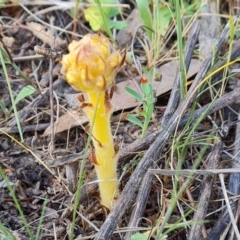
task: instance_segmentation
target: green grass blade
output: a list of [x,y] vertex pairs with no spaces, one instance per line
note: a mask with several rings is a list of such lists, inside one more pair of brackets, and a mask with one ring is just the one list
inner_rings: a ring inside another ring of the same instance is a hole
[[6,108],[4,102],[0,100],[0,107],[5,115],[6,117]]
[[179,3],[179,0],[175,0],[174,2],[175,6],[176,16],[177,36],[177,42],[179,61],[180,79],[180,87],[181,97],[182,99],[185,95],[187,91],[187,90],[186,71],[184,57],[183,45],[182,26],[181,11],[181,7]]
[[[88,136],[86,146],[84,150],[84,156],[82,161],[81,164],[79,173],[78,186],[76,193],[73,210],[72,221],[71,231],[70,236],[70,240],[73,240],[74,238],[74,227],[76,219],[77,210],[78,208],[81,195],[82,185],[83,187],[84,179],[85,167],[87,159],[87,153],[89,149],[91,141],[91,139],[93,124],[90,129],[90,133]],[[96,111],[95,114],[96,116]],[[94,125],[94,120],[93,123]],[[95,120],[95,117],[94,118]]]
[[40,239],[40,236],[42,228],[42,224],[44,217],[45,212],[46,210],[46,206],[48,201],[47,197],[44,202],[42,207],[42,211],[38,227],[37,232],[35,238],[36,240]]
[[[26,219],[19,203],[16,196],[14,191],[10,184],[8,179],[4,173],[4,172],[1,166],[0,167],[0,174],[1,176],[4,180],[10,193],[11,198],[12,197],[18,211],[20,215],[24,225],[29,237],[30,237],[31,240],[35,240],[34,239],[33,235],[29,227],[28,223]],[[1,52],[0,54],[1,56]]]
[[103,27],[109,37],[113,40],[113,36],[109,25],[108,24],[106,15],[103,9],[101,4],[101,0],[95,0],[97,4],[99,10],[103,20]]
[[[5,51],[1,46],[0,48],[0,61],[2,65],[3,71],[5,76],[9,91],[10,97],[12,103],[13,111],[14,109],[14,114],[16,119],[17,125],[19,131],[20,137],[22,142],[24,142],[23,135],[19,119],[18,114],[15,103],[14,98],[12,91],[10,80],[8,76],[8,75],[5,63],[6,63],[6,55],[7,55]],[[8,60],[11,62],[9,59]]]
[[[11,232],[12,231],[9,231],[0,221],[0,233],[1,231],[4,235],[4,240],[16,240],[16,239]],[[0,235],[0,239],[2,239],[1,233]]]

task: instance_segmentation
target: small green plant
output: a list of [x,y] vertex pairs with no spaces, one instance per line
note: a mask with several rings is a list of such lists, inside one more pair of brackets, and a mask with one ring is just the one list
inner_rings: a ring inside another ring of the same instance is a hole
[[4,101],[0,100],[0,107],[5,115],[6,117],[8,113],[9,112],[11,112],[13,108],[14,114],[16,119],[19,132],[21,139],[22,143],[23,141],[23,136],[17,110],[16,106],[18,102],[29,96],[35,92],[37,90],[32,85],[28,85],[23,88],[18,94],[15,99],[13,93],[10,79],[9,78],[6,66],[8,64],[12,65],[15,70],[19,72],[19,73],[25,80],[29,82],[29,80],[21,71],[16,64],[12,61],[11,57],[7,51],[4,47],[0,46],[0,61],[6,81],[8,88],[8,89],[12,104],[11,111],[7,111]]
[[0,239],[9,240],[15,240],[15,238],[9,229],[7,229],[0,221]]
[[[112,38],[111,29],[122,29],[126,27],[127,26],[125,21],[115,20],[113,20],[113,18],[121,13],[119,7],[113,7],[119,2],[115,0],[89,0],[87,1],[91,4],[96,4],[96,6],[91,6],[85,9],[84,12],[85,19],[88,21],[93,31],[95,31],[104,30],[108,35],[108,36]],[[108,6],[104,6],[105,4],[110,5],[112,5],[112,7]]]
[[[34,240],[34,237],[32,232],[31,231],[26,218],[21,207],[13,189],[9,182],[9,181],[3,170],[1,166],[0,167],[0,176],[2,177],[6,184],[9,191],[10,195],[11,196],[20,215],[25,228],[28,235],[31,240]],[[7,229],[2,228],[2,222],[0,225],[2,231],[4,230],[5,233],[9,235],[10,236],[8,237],[13,237]],[[10,239],[12,238],[8,238]]]
[[[19,72],[22,77],[27,80],[28,80],[17,66],[12,60],[11,57],[8,52],[4,47],[0,46],[0,62],[2,66],[3,71],[7,84],[10,97],[12,104],[12,106],[16,120],[20,136],[22,142],[24,141],[20,123],[18,116],[18,114],[15,102],[16,101],[14,98],[11,83],[8,74],[6,66],[7,64],[11,64],[14,68],[15,70]],[[6,109],[5,105],[3,101],[1,101],[0,106],[5,114],[6,114]],[[18,100],[22,99],[22,97],[21,95],[18,99]]]
[[[159,2],[159,1],[154,0],[152,4],[153,4],[154,7],[152,7],[152,10],[148,0],[136,0],[136,1],[139,11],[140,16],[143,26],[146,30],[147,35],[150,41],[153,41],[156,36],[154,36],[156,33],[162,35],[160,36],[165,36],[166,33],[170,23],[172,19],[172,13],[168,3],[164,3],[166,4],[160,3]],[[161,45],[161,41],[157,44]]]
[[133,55],[133,58],[135,65],[138,69],[140,75],[144,74],[147,77],[141,79],[140,86],[143,94],[140,94],[136,91],[134,89],[126,88],[126,91],[135,97],[142,105],[142,109],[138,110],[137,114],[144,117],[144,121],[142,122],[136,117],[132,115],[127,115],[127,119],[131,122],[141,127],[142,131],[141,137],[144,137],[148,126],[153,114],[155,100],[154,95],[154,91],[152,85],[153,81],[158,77],[156,71],[156,66],[160,55],[162,38],[166,33],[168,27],[170,23],[172,16],[170,9],[166,6],[161,5],[158,0],[152,1],[152,5],[150,5],[148,0],[136,0],[142,24],[147,34],[147,41],[143,41],[141,42],[146,52],[147,60],[147,66],[140,66]]
[[[34,88],[32,85],[27,85],[23,87],[17,95],[15,99],[14,100],[14,104],[16,105],[22,100],[36,92],[35,86]],[[7,115],[12,112],[13,107],[12,106],[8,112],[7,109],[5,105],[4,101],[0,100],[0,107],[4,113],[7,118]]]
[[[28,235],[31,240],[38,239],[39,239],[41,233],[42,227],[42,223],[45,216],[47,201],[49,200],[45,199],[42,210],[41,216],[39,220],[39,224],[37,228],[37,232],[35,237],[34,235],[30,228],[26,218],[21,207],[16,195],[15,194],[14,190],[11,185],[1,166],[0,167],[0,175],[4,180],[17,209],[20,215],[26,231]],[[0,239],[9,240],[13,240],[17,239],[12,233],[12,232],[3,225],[1,221],[0,222]]]
[[152,116],[154,109],[154,105],[155,101],[154,92],[152,86],[146,78],[142,77],[141,80],[140,87],[141,85],[142,94],[140,94],[136,91],[128,87],[126,87],[126,91],[134,97],[141,103],[142,103],[142,108],[140,108],[137,112],[140,116],[144,117],[144,122],[141,121],[136,117],[130,114],[127,114],[127,120],[128,120],[134,124],[137,125],[142,128],[142,132],[141,137],[143,138],[145,135],[147,128],[152,117]]
[[[179,2],[175,0],[171,0],[167,2],[161,2],[161,3],[157,0],[150,1],[146,0],[136,0],[137,5],[142,23],[142,25],[146,31],[147,35],[147,41],[140,41],[144,48],[146,52],[147,62],[147,66],[140,66],[132,55],[135,65],[137,68],[140,75],[143,74],[149,79],[149,83],[148,83],[143,91],[143,96],[142,96],[132,89],[127,88],[127,91],[143,104],[143,110],[136,112],[145,118],[143,124],[136,116],[128,115],[127,119],[133,123],[139,126],[143,129],[142,138],[144,135],[147,127],[150,121],[153,111],[154,96],[152,84],[154,80],[160,78],[156,72],[156,67],[158,63],[161,51],[162,45],[162,39],[166,37],[171,21],[177,21],[176,28],[178,35],[178,39],[177,44],[179,55],[179,63],[181,74],[181,88],[182,98],[186,92],[186,75],[184,65],[184,60],[183,52],[181,15],[183,9],[185,14],[192,16],[199,4],[198,1],[194,1],[191,5],[186,2],[188,1],[181,1],[181,7],[184,6],[180,10]],[[152,93],[148,93],[151,89]],[[141,88],[143,87],[141,83]]]

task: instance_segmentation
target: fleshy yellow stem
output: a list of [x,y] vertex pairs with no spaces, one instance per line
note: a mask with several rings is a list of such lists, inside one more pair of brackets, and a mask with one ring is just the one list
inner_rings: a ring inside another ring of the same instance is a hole
[[62,61],[62,73],[66,76],[66,80],[73,88],[88,93],[88,102],[84,102],[84,99],[80,99],[82,106],[88,117],[92,128],[91,136],[94,146],[94,150],[91,150],[90,159],[96,170],[98,178],[102,204],[111,210],[114,202],[118,197],[116,166],[117,158],[114,148],[110,125],[110,118],[113,111],[112,107],[109,101],[109,97],[107,91],[112,84],[117,72],[123,64],[125,59],[125,55],[121,57],[121,53],[114,48],[109,40],[101,34],[87,34],[79,41],[73,41],[69,46],[69,54],[63,56]]
[[97,92],[89,92],[88,95],[90,106],[86,106],[84,109],[90,121],[92,128],[92,140],[94,144],[96,160],[96,163],[94,163],[98,178],[99,182],[99,186],[101,197],[101,204],[112,210],[114,200],[116,200],[119,194],[117,186],[117,182],[116,165],[117,159],[114,148],[111,130],[110,125],[110,118],[113,110],[110,102],[106,99],[106,95],[104,91],[96,93]]

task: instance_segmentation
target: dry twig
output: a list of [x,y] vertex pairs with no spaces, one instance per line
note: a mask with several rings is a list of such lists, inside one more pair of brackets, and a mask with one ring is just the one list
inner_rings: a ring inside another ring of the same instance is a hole
[[[200,192],[200,194],[197,205],[197,208],[194,214],[192,221],[195,222],[203,221],[207,212],[209,200],[210,200],[212,185],[213,179],[213,175],[208,175],[204,177],[202,184],[202,188]],[[209,160],[206,168],[209,169],[214,169],[218,167],[220,156],[222,152],[222,142],[217,142],[213,148],[210,159]],[[191,229],[189,236],[189,239],[195,240],[200,239],[202,238],[202,234],[201,232],[202,228],[202,224],[194,224]]]

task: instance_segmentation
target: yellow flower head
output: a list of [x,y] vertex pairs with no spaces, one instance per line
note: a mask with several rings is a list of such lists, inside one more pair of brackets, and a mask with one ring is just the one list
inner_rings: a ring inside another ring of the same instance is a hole
[[69,46],[69,54],[63,56],[62,63],[62,73],[65,74],[67,82],[73,87],[77,90],[88,92],[95,92],[104,91],[111,85],[118,70],[121,66],[123,58],[119,52],[119,51],[114,50],[110,42],[107,38],[100,34],[88,34],[83,37],[80,41],[73,41]]

